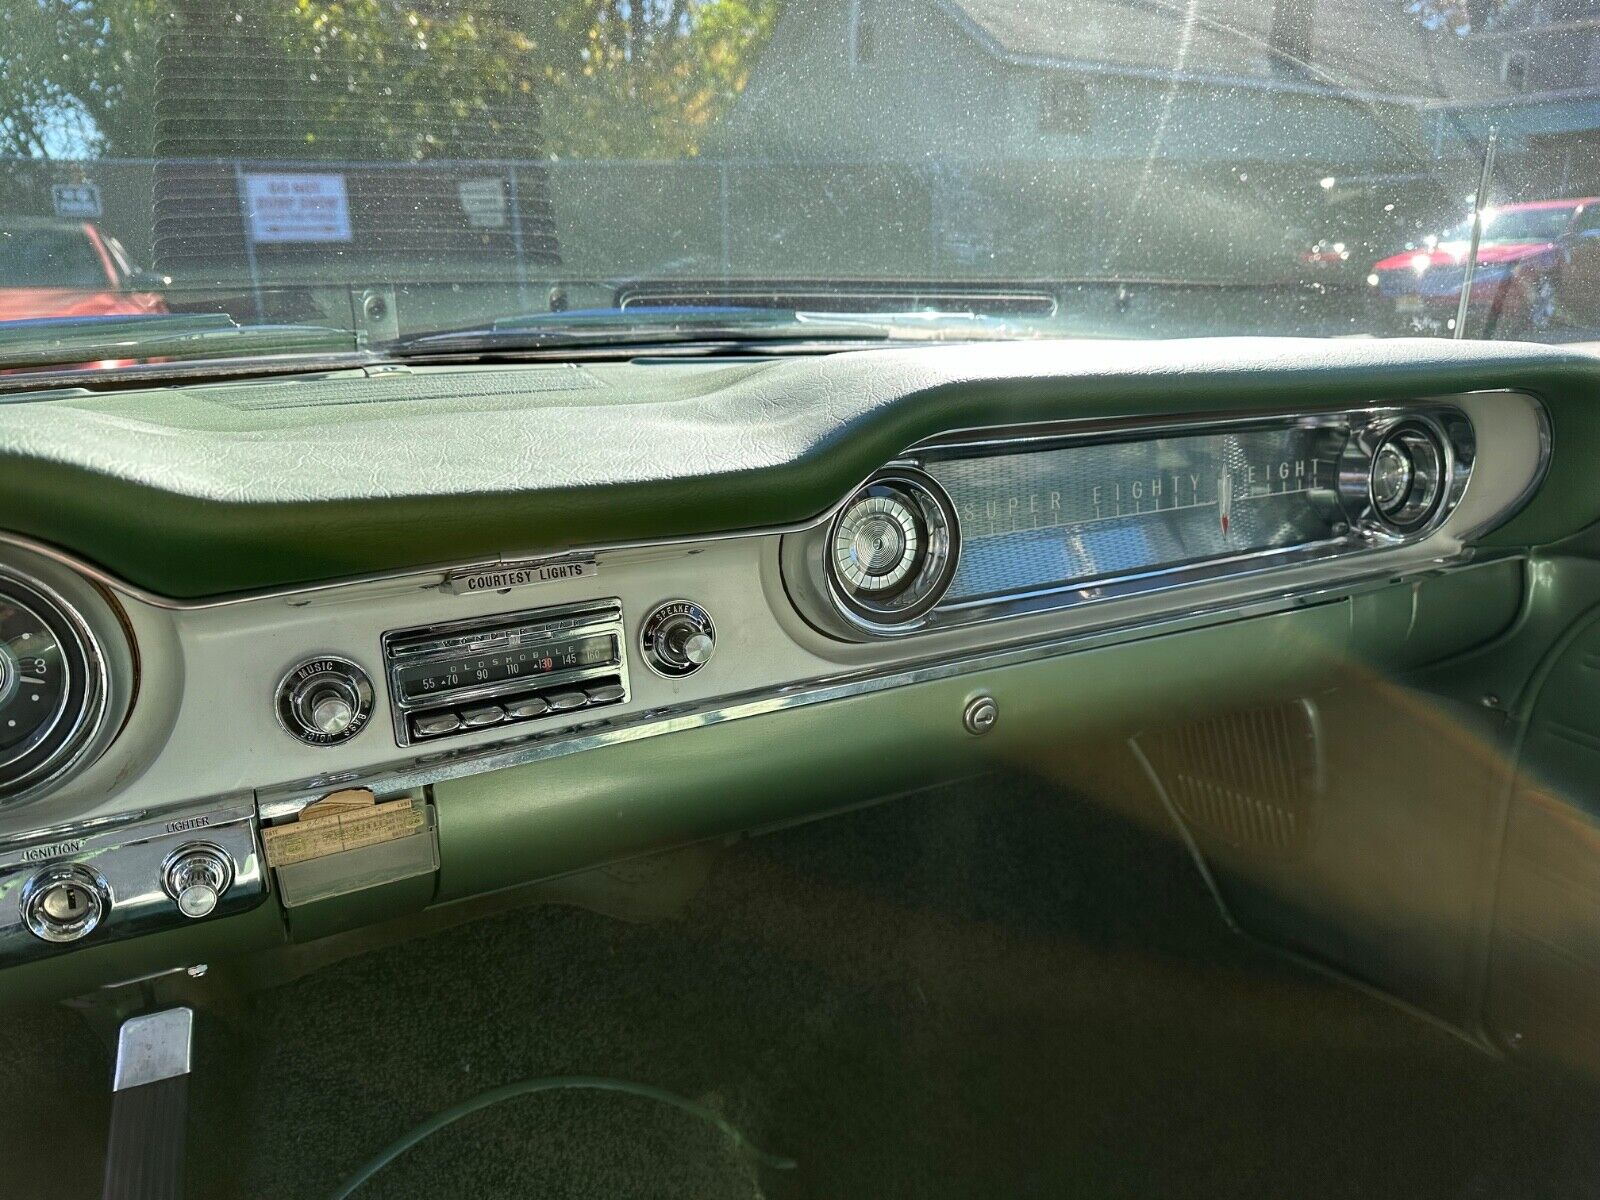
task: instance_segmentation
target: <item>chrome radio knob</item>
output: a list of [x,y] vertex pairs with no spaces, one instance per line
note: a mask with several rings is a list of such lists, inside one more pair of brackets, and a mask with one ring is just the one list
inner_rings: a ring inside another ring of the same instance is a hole
[[685,622],[679,622],[666,636],[663,649],[665,656],[696,666],[704,665],[711,657],[714,647],[714,641],[711,635]]
[[341,685],[332,684],[311,693],[303,703],[306,719],[311,726],[330,737],[343,733],[355,719],[357,711],[356,701],[349,689]]
[[231,859],[221,849],[206,843],[195,843],[181,847],[168,858],[163,871],[163,887],[185,917],[197,919],[207,916],[214,910],[234,878]]
[[286,730],[301,740],[313,745],[333,745],[349,740],[364,728],[371,716],[375,692],[370,679],[360,667],[345,659],[324,657],[304,662],[288,674],[280,684],[277,693],[277,709],[280,722]]
[[647,663],[658,673],[670,677],[684,677],[697,671],[712,658],[715,648],[715,627],[709,615],[700,605],[687,601],[673,601],[658,607],[647,617],[641,631],[641,643]]

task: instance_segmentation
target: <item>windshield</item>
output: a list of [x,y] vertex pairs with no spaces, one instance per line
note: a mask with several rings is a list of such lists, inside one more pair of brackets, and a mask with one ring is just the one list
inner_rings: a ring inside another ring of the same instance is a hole
[[[0,286],[63,292],[0,308],[0,342],[38,364],[37,348],[5,325],[84,312],[79,293],[106,287],[97,249],[72,224],[126,247],[129,292],[97,300],[96,316],[222,316],[233,325],[310,329],[319,354],[335,329],[349,352],[381,357],[539,346],[717,338],[797,341],[1245,334],[1454,336],[1456,283],[1378,264],[1462,233],[1481,198],[1490,243],[1553,241],[1600,179],[1600,55],[1589,52],[1594,30],[1543,5],[1402,0],[1094,0],[385,0],[381,2],[80,0],[71,4],[6,2],[0,117]],[[1465,336],[1579,340],[1600,326],[1597,256],[1527,261],[1472,297]],[[179,354],[164,337],[162,361],[220,353],[215,339],[197,338]],[[1492,130],[1499,146],[1486,195],[1475,195]],[[234,336],[229,353],[259,353],[260,342]],[[824,328],[812,316],[874,317]]]

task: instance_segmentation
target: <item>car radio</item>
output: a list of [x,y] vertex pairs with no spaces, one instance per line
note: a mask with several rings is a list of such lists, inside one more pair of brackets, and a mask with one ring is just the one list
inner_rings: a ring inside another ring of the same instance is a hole
[[394,631],[383,636],[383,649],[397,742],[406,746],[491,727],[534,722],[627,701],[629,694],[622,602],[611,599]]

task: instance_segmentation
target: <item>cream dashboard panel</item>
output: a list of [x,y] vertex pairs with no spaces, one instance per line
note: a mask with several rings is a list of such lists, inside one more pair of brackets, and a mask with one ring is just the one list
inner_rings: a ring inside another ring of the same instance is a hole
[[[1547,452],[1548,429],[1537,401],[1516,394],[1488,393],[1449,399],[1469,418],[1478,448],[1470,479],[1446,519],[1415,540],[1347,556],[1312,560],[1190,584],[1108,597],[1101,603],[1035,611],[899,637],[844,639],[803,615],[784,564],[784,540],[808,537],[833,516],[825,513],[814,528],[592,552],[593,571],[504,590],[455,593],[438,571],[200,605],[178,606],[101,579],[126,622],[138,659],[138,688],[121,731],[94,763],[44,798],[0,808],[0,844],[43,829],[84,828],[91,823],[225,797],[254,797],[266,815],[285,811],[345,781],[400,787],[510,766],[547,754],[575,752],[613,739],[661,735],[690,724],[825,700],[854,688],[899,686],[936,673],[977,670],[1001,654],[1054,655],[1068,652],[1091,638],[1137,636],[1295,604],[1460,561],[1469,536],[1502,518],[1536,487]],[[400,745],[386,672],[384,637],[394,631],[612,599],[620,601],[625,645],[627,699],[604,708],[545,716],[535,722],[455,733],[420,745]],[[286,731],[277,706],[278,685],[300,664],[328,656],[356,664],[374,684],[370,718],[358,734],[337,745],[308,745]],[[700,669],[677,679],[651,670],[640,647],[642,625],[655,608],[674,601],[692,601],[714,622],[715,650]],[[0,565],[82,583],[89,571],[36,546],[0,540]]]

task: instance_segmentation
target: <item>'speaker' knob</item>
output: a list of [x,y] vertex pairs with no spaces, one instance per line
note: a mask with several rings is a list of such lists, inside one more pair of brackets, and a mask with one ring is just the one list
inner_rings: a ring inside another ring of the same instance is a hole
[[168,858],[163,873],[163,886],[185,918],[198,919],[210,915],[233,880],[233,868],[231,860],[223,850],[208,843],[193,843],[181,847]]
[[713,637],[684,620],[679,620],[666,635],[664,653],[668,657],[698,666],[708,662],[714,649]]
[[327,656],[302,663],[287,675],[277,689],[277,708],[280,722],[286,730],[301,740],[314,745],[333,745],[349,740],[366,726],[372,711],[374,692],[370,679],[360,667],[348,660]]
[[673,601],[658,607],[647,617],[641,630],[641,643],[647,663],[658,673],[670,677],[683,677],[695,672],[711,659],[715,649],[715,628],[709,615],[700,605],[687,601]]

